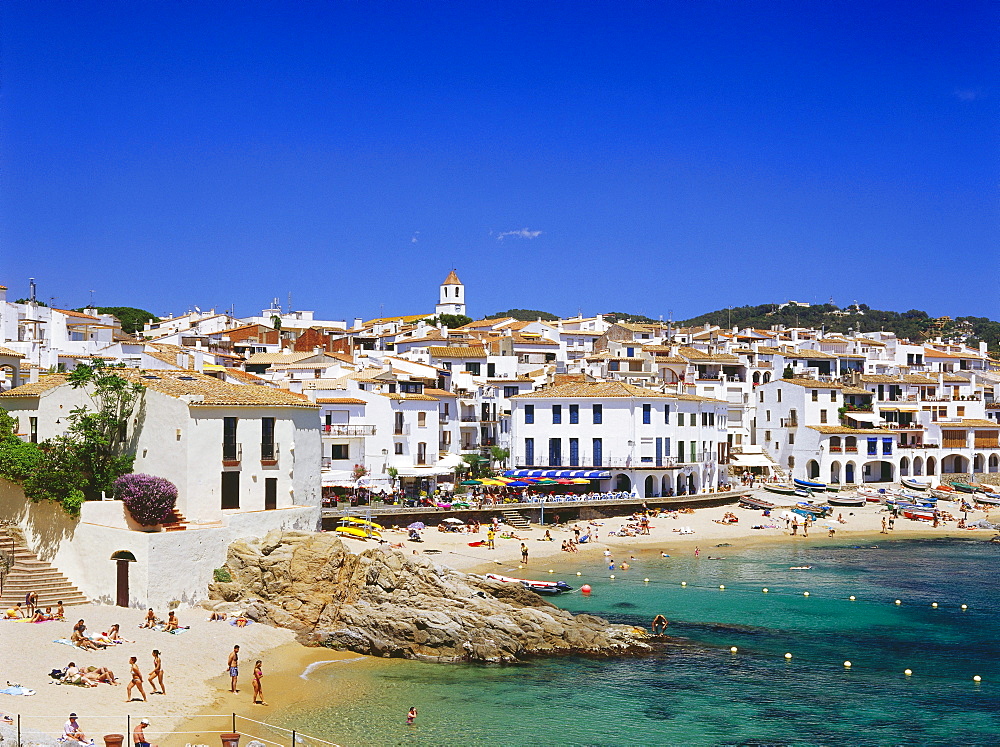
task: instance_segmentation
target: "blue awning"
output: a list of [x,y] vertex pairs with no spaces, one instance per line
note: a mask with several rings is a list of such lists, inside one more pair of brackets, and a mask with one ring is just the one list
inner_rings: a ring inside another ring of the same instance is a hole
[[506,477],[536,477],[540,478],[569,479],[579,478],[590,479],[611,479],[611,472],[600,470],[560,470],[509,470],[502,473]]

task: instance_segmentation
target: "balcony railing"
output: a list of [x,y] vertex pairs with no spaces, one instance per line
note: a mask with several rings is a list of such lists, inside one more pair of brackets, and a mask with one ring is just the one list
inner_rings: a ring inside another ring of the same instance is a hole
[[475,423],[473,422],[478,422],[479,418],[475,415],[463,415],[460,419],[461,422],[466,422],[466,423],[470,422]]
[[780,423],[781,427],[798,427],[798,422],[797,418],[781,418]]
[[[647,461],[640,457],[631,458],[627,457],[612,457],[604,456],[599,463],[595,463],[589,454],[581,454],[574,465],[569,458],[565,456],[561,459],[561,464],[555,465],[549,464],[547,458],[537,456],[532,464],[526,464],[524,455],[517,455],[513,457],[513,463],[524,469],[534,468],[540,470],[549,469],[578,469],[611,468],[644,469],[661,467],[672,468],[685,462],[677,457],[669,456],[663,456],[658,463],[654,457]],[[713,452],[704,451],[697,455],[703,458],[694,461],[716,461],[717,455]]]
[[280,451],[280,444],[275,442],[261,442],[261,452],[260,460],[262,465],[269,466],[273,466],[278,463]]
[[242,443],[223,443],[222,461],[224,466],[235,466],[240,464],[242,459]]
[[322,430],[324,435],[341,437],[357,437],[374,436],[376,433],[376,426],[372,425],[361,425],[335,424],[333,425],[324,425]]
[[409,424],[405,424],[399,425],[394,425],[393,435],[397,436],[401,436],[410,435],[411,429]]

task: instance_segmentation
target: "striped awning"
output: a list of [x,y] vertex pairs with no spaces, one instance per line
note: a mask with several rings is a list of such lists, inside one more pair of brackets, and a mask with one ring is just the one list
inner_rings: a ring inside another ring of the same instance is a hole
[[561,469],[553,470],[534,470],[508,470],[503,473],[505,477],[530,477],[561,478],[570,479],[574,478],[595,479],[611,479],[611,472],[600,470],[565,470]]

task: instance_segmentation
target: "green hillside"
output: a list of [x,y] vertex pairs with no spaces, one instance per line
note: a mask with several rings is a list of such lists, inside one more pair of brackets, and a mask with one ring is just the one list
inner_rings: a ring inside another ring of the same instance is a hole
[[724,328],[731,327],[768,329],[775,324],[789,327],[824,328],[828,331],[841,333],[882,331],[893,332],[898,338],[919,342],[938,337],[975,345],[982,341],[986,342],[991,353],[1000,351],[1000,322],[981,317],[958,317],[950,320],[932,318],[926,312],[913,309],[903,312],[875,310],[862,303],[843,310],[831,303],[806,307],[789,305],[779,310],[779,304],[765,304],[756,306],[744,306],[714,311],[680,322],[682,326],[717,325]]

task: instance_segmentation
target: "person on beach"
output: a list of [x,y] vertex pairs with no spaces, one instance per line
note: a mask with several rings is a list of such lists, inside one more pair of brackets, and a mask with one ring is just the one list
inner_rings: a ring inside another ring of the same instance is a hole
[[492,526],[487,533],[487,548],[492,550],[495,549],[495,531]]
[[76,742],[82,744],[87,743],[86,735],[83,733],[77,720],[77,714],[74,712],[69,714],[68,720],[64,726],[63,740]]
[[[153,665],[153,669],[148,676],[148,681],[152,689],[150,694],[158,694],[165,695],[165,688],[163,682],[163,671],[159,651],[154,649],[152,652]],[[157,682],[159,685],[159,690],[157,690]]]
[[144,728],[150,724],[148,719],[143,718],[133,730],[133,741],[134,747],[157,747],[157,745],[151,745],[146,738],[144,732]]
[[153,628],[156,624],[156,617],[153,609],[151,607],[147,612],[144,622],[139,628]]
[[65,611],[63,602],[64,601],[60,600],[57,602],[56,619],[61,620],[65,619]]
[[408,712],[407,717],[407,725],[413,725],[418,713],[416,707],[411,707]]
[[21,607],[21,603],[16,603],[15,607],[8,608],[5,613],[5,619],[22,619],[24,616]]
[[133,702],[132,693],[132,688],[137,688],[142,697],[144,703],[147,699],[143,686],[143,679],[137,661],[137,657],[133,656],[129,658],[130,672],[130,681],[127,686],[126,695],[126,702]]
[[885,517],[882,517],[881,523],[882,527],[880,533],[885,534],[887,534],[887,521]]
[[697,545],[694,551],[694,555],[697,559],[700,555],[700,549]]
[[26,592],[25,601],[25,608],[27,613],[27,617],[33,617],[37,602],[37,593],[33,591]]
[[528,558],[529,552],[526,544],[522,542],[520,546],[521,550],[522,559],[522,563],[526,565],[528,562]]
[[238,668],[239,646],[235,645],[227,660],[227,665],[230,677],[231,677],[231,693],[237,693]]
[[263,675],[262,668],[262,660],[257,660],[254,665],[252,685],[253,685],[253,700],[254,704],[268,705],[263,701],[262,684],[262,679]]
[[651,626],[652,633],[655,635],[659,635],[664,634],[669,622],[662,614],[658,614],[653,620]]

